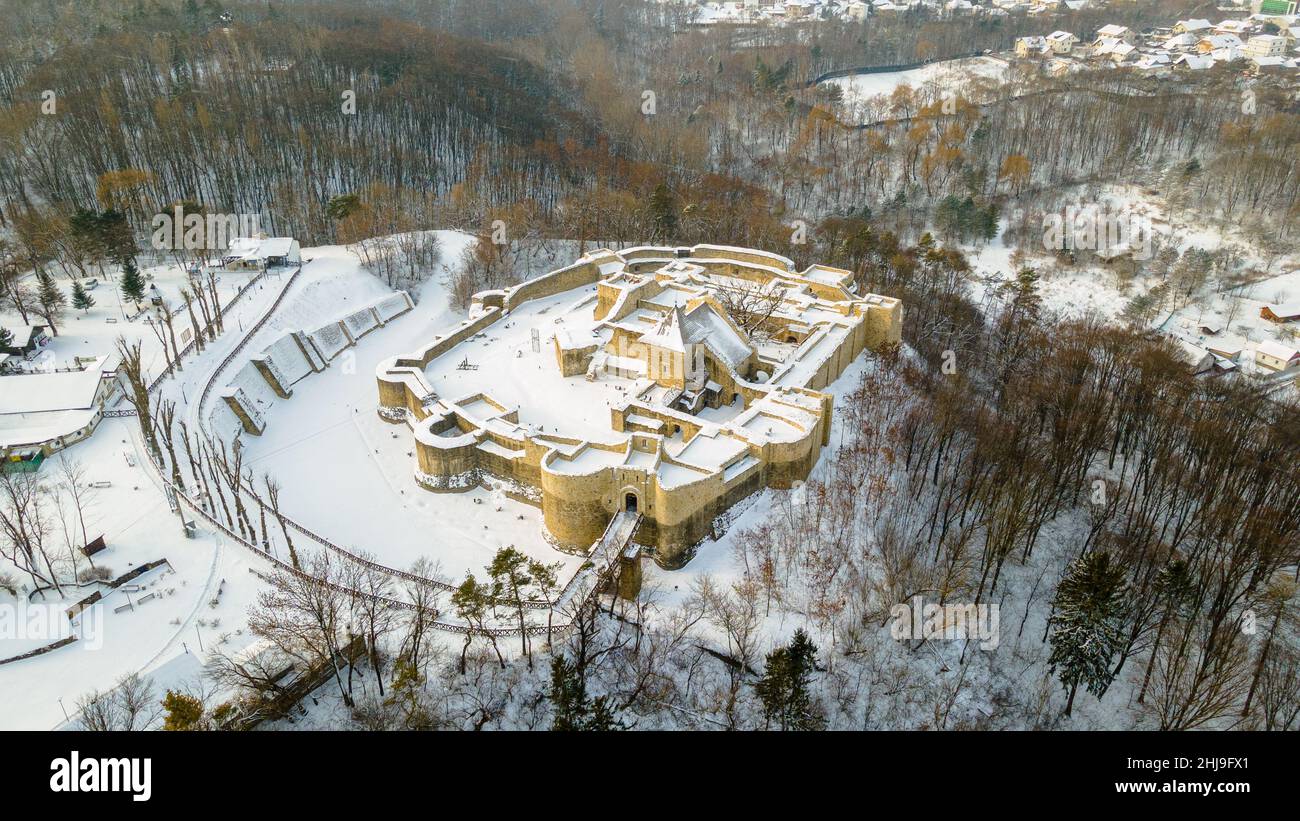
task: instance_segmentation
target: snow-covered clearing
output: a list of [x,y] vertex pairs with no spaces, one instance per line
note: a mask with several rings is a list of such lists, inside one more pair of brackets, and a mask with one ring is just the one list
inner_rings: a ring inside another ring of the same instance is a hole
[[884,103],[899,88],[905,85],[928,99],[970,93],[975,86],[995,87],[1007,81],[1011,72],[1010,63],[995,57],[982,56],[938,62],[907,70],[855,75],[825,80],[823,84],[836,86],[841,89],[846,107],[852,111]]

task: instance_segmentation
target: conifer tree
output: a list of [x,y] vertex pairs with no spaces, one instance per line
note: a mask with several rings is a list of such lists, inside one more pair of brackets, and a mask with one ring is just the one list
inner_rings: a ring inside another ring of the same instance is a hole
[[133,258],[127,258],[123,264],[120,282],[122,295],[139,307],[139,303],[144,300],[145,290],[145,282]]
[[552,661],[551,688],[548,695],[555,711],[552,729],[558,731],[603,731],[620,730],[626,728],[604,695],[593,700],[588,697],[585,679],[574,663],[570,662],[562,655],[556,655]]
[[678,227],[677,204],[674,195],[666,183],[660,183],[655,189],[650,199],[649,207],[656,239],[670,242],[675,237]]
[[165,712],[163,728],[166,731],[186,731],[203,729],[203,705],[198,699],[188,695],[169,690],[162,702]]
[[74,281],[73,290],[72,301],[74,308],[85,312],[95,305],[95,300],[84,287],[80,281]]
[[0,327],[0,347],[9,347],[12,343],[13,337],[12,332],[5,328]]
[[775,721],[782,730],[814,730],[824,728],[826,721],[811,692],[812,676],[816,669],[817,648],[803,630],[798,629],[789,646],[777,648],[768,654],[765,674],[755,688],[764,704],[766,724],[770,728]]
[[60,319],[62,311],[67,302],[66,296],[46,271],[39,271],[38,276],[38,300],[41,308],[40,312],[50,327],[53,335],[58,336],[56,321]]
[[1123,604],[1127,586],[1122,567],[1111,565],[1109,553],[1099,551],[1085,555],[1072,562],[1057,588],[1051,619],[1051,650],[1049,664],[1069,693],[1064,716],[1070,716],[1078,687],[1082,683],[1088,691],[1100,697],[1114,678],[1111,663],[1122,642]]

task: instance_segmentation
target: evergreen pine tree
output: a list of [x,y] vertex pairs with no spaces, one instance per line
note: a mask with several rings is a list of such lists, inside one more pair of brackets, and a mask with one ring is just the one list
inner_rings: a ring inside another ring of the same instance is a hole
[[825,719],[811,693],[811,681],[816,668],[816,647],[804,631],[799,628],[789,646],[777,648],[768,654],[764,675],[755,688],[764,705],[766,725],[770,728],[774,722],[783,730],[815,730],[825,727]]
[[95,305],[94,299],[83,286],[80,281],[74,281],[72,300],[74,308],[85,312]]
[[12,332],[5,328],[0,327],[0,347],[7,347],[11,345],[13,337]]
[[163,728],[166,731],[186,731],[203,729],[203,705],[199,700],[191,696],[169,690],[162,702],[165,712]]
[[997,206],[990,204],[980,211],[978,218],[977,237],[986,241],[990,241],[996,238],[999,232],[999,218]]
[[120,280],[120,286],[123,296],[139,307],[139,303],[144,300],[145,290],[145,282],[133,258],[127,258],[123,264]]
[[97,235],[107,258],[124,266],[129,259],[134,265],[134,259],[138,250],[132,231],[124,213],[113,209],[109,209],[98,215]]
[[592,700],[588,698],[584,677],[578,670],[576,664],[570,662],[561,654],[552,659],[552,680],[549,694],[555,713],[552,729],[558,731],[605,731],[625,729],[606,697],[602,696]]
[[42,270],[38,274],[38,298],[41,309],[40,313],[50,326],[53,335],[58,336],[56,324],[67,302],[66,296],[54,281],[48,272]]
[[1088,691],[1099,697],[1114,679],[1110,663],[1122,644],[1122,622],[1123,602],[1127,587],[1122,567],[1111,565],[1109,553],[1098,551],[1078,558],[1070,565],[1058,586],[1053,603],[1050,663],[1069,693],[1064,716],[1070,716],[1078,687],[1082,683]]
[[677,205],[673,193],[665,183],[660,183],[655,189],[651,197],[649,205],[655,233],[657,239],[665,241],[672,241],[676,234],[678,226]]

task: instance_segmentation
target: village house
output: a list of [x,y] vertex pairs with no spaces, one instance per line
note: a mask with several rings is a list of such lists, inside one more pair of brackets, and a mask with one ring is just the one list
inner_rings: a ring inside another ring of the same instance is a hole
[[1190,53],[1179,54],[1172,62],[1173,68],[1197,71],[1211,69],[1215,64],[1215,58],[1211,55],[1202,55]]
[[816,5],[810,0],[786,0],[784,7],[786,16],[793,19],[810,17]]
[[1205,349],[1217,357],[1229,362],[1236,363],[1240,361],[1243,350],[1241,345],[1234,343],[1227,343],[1214,341],[1210,341],[1205,344]]
[[0,346],[0,354],[5,354],[15,357],[31,358],[51,341],[44,325],[27,325],[11,329],[12,337],[9,345]]
[[1190,20],[1180,21],[1174,25],[1173,30],[1174,34],[1198,34],[1212,28],[1212,24],[1206,19],[1192,19]]
[[1097,32],[1094,42],[1094,47],[1104,40],[1119,40],[1129,44],[1136,44],[1139,38],[1137,33],[1127,27],[1113,24],[1109,24],[1100,28]]
[[1239,37],[1248,33],[1253,30],[1254,26],[1250,20],[1224,20],[1215,27],[1214,32],[1220,34],[1232,34]]
[[1210,351],[1182,338],[1174,338],[1181,359],[1185,364],[1192,375],[1197,376],[1208,373],[1214,369],[1215,363],[1215,357]]
[[231,239],[228,250],[221,256],[221,266],[223,270],[235,272],[252,271],[263,271],[269,268],[299,265],[301,261],[301,253],[298,241],[289,237],[263,237],[242,237]]
[[1150,54],[1145,54],[1138,58],[1131,66],[1136,70],[1151,74],[1157,74],[1166,73],[1170,69],[1172,60],[1169,54],[1162,52],[1157,52]]
[[1079,63],[1073,60],[1061,58],[1056,58],[1046,62],[1043,67],[1043,71],[1050,77],[1062,77],[1072,72],[1080,70],[1082,67]]
[[1285,57],[1287,40],[1279,35],[1255,35],[1248,39],[1243,48],[1244,55],[1250,59],[1276,57]]
[[115,395],[118,387],[116,357],[100,356],[87,360],[78,360],[79,367],[33,373],[20,373],[0,376],[0,456],[8,467],[23,462],[37,467],[45,457],[89,436],[100,422],[105,403]]
[[1243,44],[1238,36],[1230,34],[1219,34],[1203,37],[1196,43],[1196,52],[1203,54],[1212,53],[1224,49],[1240,49]]
[[1138,56],[1136,46],[1117,38],[1104,38],[1093,45],[1092,54],[1094,58],[1120,64],[1131,58],[1135,60]]
[[1051,49],[1044,36],[1029,36],[1016,39],[1015,52],[1018,58],[1026,59],[1041,57],[1051,53]]
[[1260,309],[1260,316],[1269,321],[1277,323],[1291,322],[1300,320],[1300,300],[1297,300],[1273,306],[1266,306]]
[[1045,39],[1053,54],[1058,56],[1071,54],[1075,45],[1078,43],[1078,38],[1070,32],[1058,30],[1049,35]]
[[1255,359],[1255,364],[1270,371],[1281,372],[1288,371],[1300,365],[1300,351],[1271,340],[1260,342],[1256,350]]

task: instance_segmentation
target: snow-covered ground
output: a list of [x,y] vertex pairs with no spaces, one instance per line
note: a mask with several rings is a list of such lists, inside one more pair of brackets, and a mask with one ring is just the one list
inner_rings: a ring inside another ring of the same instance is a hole
[[[553,550],[543,539],[540,512],[493,489],[436,495],[415,487],[409,433],[376,417],[374,370],[380,360],[421,345],[460,319],[451,307],[440,273],[426,281],[415,309],[368,335],[322,373],[309,375],[294,386],[293,395],[263,408],[267,429],[261,437],[243,436],[245,466],[280,480],[284,510],[307,527],[350,549],[369,551],[389,567],[406,568],[421,555],[434,559],[450,581],[482,568],[500,546],[511,545],[536,558],[563,564],[562,580],[576,570],[580,560]],[[246,613],[264,584],[252,571],[267,572],[271,563],[246,547],[201,526],[195,539],[187,539],[146,461],[135,419],[106,419],[92,438],[48,460],[39,474],[53,482],[65,458],[84,464],[91,479],[108,482],[88,508],[89,537],[103,533],[109,549],[94,558],[118,576],[144,563],[166,558],[168,566],[145,573],[134,588],[109,593],[93,624],[95,632],[66,648],[0,667],[0,728],[45,729],[61,725],[79,697],[137,671],[151,676],[158,692],[197,680],[204,658],[217,648],[231,652],[252,643]],[[1046,619],[1046,568],[1056,568],[1078,522],[1068,514],[1048,527],[1031,563],[1008,567],[999,595],[1003,610],[1001,661],[983,657],[960,674],[967,677],[958,711],[970,718],[987,715],[991,691],[1035,693],[1048,683],[1052,699],[1061,694],[1043,667],[1040,639]],[[344,316],[388,291],[343,247],[304,248],[304,269],[269,322],[230,365],[234,368],[288,330],[308,329]],[[724,589],[745,575],[734,548],[737,534],[758,524],[783,502],[798,504],[806,488],[766,490],[742,502],[724,536],[703,543],[690,563],[675,572],[644,563],[646,594],[656,602],[646,617],[665,618],[691,596],[693,586],[705,576]],[[226,333],[164,384],[162,396],[183,403],[195,398],[219,364],[286,287],[286,278],[267,280],[229,313]],[[1045,272],[1044,293],[1048,305],[1062,309],[1116,311],[1126,297],[1102,271]],[[879,651],[910,675],[942,682],[956,675],[952,647],[929,647],[921,659],[890,639],[884,627]],[[1125,727],[1134,723],[1129,685],[1119,681],[1103,701],[1080,699],[1074,726]],[[764,617],[760,653],[787,640],[796,628],[814,628],[810,615],[777,605]],[[1270,302],[1300,294],[1300,274],[1286,273],[1246,290],[1240,299]],[[998,239],[972,254],[977,272],[1009,276],[1011,252]],[[0,618],[0,660],[21,654],[58,636],[22,636]],[[112,340],[114,324],[95,322],[93,310],[84,339],[70,330],[56,343],[70,351]],[[839,405],[873,360],[863,356],[829,387]],[[91,587],[31,602],[56,615],[91,591]],[[454,265],[471,237],[441,231],[444,264]],[[19,597],[0,591],[0,616],[23,617],[38,612]],[[698,626],[702,639],[722,648],[724,638],[707,619]],[[1180,233],[1184,246],[1209,247],[1211,235]],[[1254,322],[1259,310],[1239,307],[1233,326]],[[1194,318],[1188,308],[1173,317],[1174,325]],[[839,442],[841,421],[837,414],[830,441]],[[826,476],[825,454],[812,478]],[[214,402],[207,410],[219,419],[224,407]],[[147,346],[153,333],[134,329]],[[0,570],[27,581],[0,560]]]
[[[626,400],[636,381],[631,379],[603,378],[595,381],[562,377],[555,362],[554,333],[565,329],[582,336],[596,324],[592,318],[596,286],[587,286],[522,304],[504,320],[485,329],[483,337],[467,340],[431,362],[425,371],[430,384],[439,395],[456,400],[482,391],[507,408],[519,408],[519,424],[539,426],[539,430],[592,441],[615,443],[626,438],[611,430],[610,407]],[[538,332],[538,350],[533,351],[532,332]],[[472,369],[460,368],[467,359]],[[484,413],[495,413],[486,407]]]
[[[31,579],[0,558],[0,574],[10,574],[19,585],[18,597],[0,590],[0,660],[13,657],[75,632],[82,638],[47,654],[0,666],[0,726],[9,729],[50,729],[74,711],[77,698],[93,690],[107,690],[123,675],[148,671],[157,687],[178,686],[198,673],[201,648],[236,647],[248,641],[245,618],[259,585],[249,568],[270,569],[258,556],[231,546],[223,536],[200,529],[193,540],[184,537],[179,517],[172,512],[155,474],[148,467],[135,418],[105,418],[90,438],[48,458],[37,475],[48,484],[58,484],[64,461],[82,466],[84,482],[108,485],[82,491],[92,499],[85,507],[87,539],[103,534],[108,549],[92,557],[116,578],[143,564],[165,558],[169,565],[149,571],[136,581],[115,590],[99,585],[66,588],[65,595],[31,593]],[[49,347],[60,363],[77,355],[111,352],[118,335],[140,343],[147,376],[161,371],[165,361],[160,343],[142,318],[128,322],[110,280],[91,292],[98,304],[85,314],[69,310]],[[200,356],[186,359],[186,369],[166,380],[161,395],[175,400],[182,409],[204,371],[203,362],[214,364],[279,293],[273,276],[251,290],[226,315],[227,331]],[[66,540],[81,544],[79,527],[65,539],[62,521],[76,517],[65,492],[62,511],[53,511],[48,537],[60,545],[52,552],[67,558]],[[187,278],[179,268],[160,267],[145,269],[168,301],[177,300]],[[95,592],[105,593],[100,608],[70,624],[63,612],[67,606]],[[225,304],[253,274],[221,274],[218,291]],[[184,313],[175,321],[178,336],[190,325]],[[41,623],[50,612],[59,616],[55,624]],[[19,318],[7,314],[0,322],[12,326]],[[78,557],[76,566],[84,571],[90,563]]]
[[[1259,316],[1263,307],[1300,299],[1300,254],[1284,255],[1270,263],[1262,257],[1257,246],[1235,225],[1212,225],[1192,213],[1179,212],[1172,218],[1163,198],[1134,186],[1107,185],[1098,192],[1074,191],[1066,196],[1074,204],[1095,203],[1108,213],[1134,214],[1151,227],[1154,248],[1174,248],[1182,255],[1193,249],[1216,252],[1226,248],[1237,254],[1239,270],[1263,272],[1244,286],[1221,290],[1214,281],[1208,281],[1187,304],[1172,312],[1162,311],[1152,321],[1159,330],[1202,346],[1241,347],[1246,371],[1259,343],[1269,339],[1296,348],[1296,327],[1271,322]],[[1043,304],[1051,311],[1071,319],[1091,315],[1115,322],[1132,296],[1149,291],[1158,281],[1153,277],[1140,275],[1129,281],[1088,253],[1080,254],[1078,265],[1066,266],[1034,243],[1020,249],[1026,256],[1021,264],[1038,270]],[[973,270],[972,295],[979,302],[992,284],[1014,278],[1013,252],[1005,233],[1011,220],[1035,218],[1014,210],[1001,219],[999,236],[987,243],[963,246]],[[1224,331],[1211,337],[1199,331],[1202,325],[1219,325]],[[1035,225],[1029,233],[1036,238],[1041,234]]]
[[[290,517],[349,550],[370,552],[391,568],[406,569],[422,555],[441,563],[442,572],[457,582],[469,571],[480,571],[498,548],[509,545],[546,562],[563,562],[570,575],[580,560],[553,550],[543,539],[540,509],[507,498],[501,490],[438,494],[421,490],[412,479],[415,463],[409,430],[378,418],[375,368],[381,360],[426,344],[436,334],[459,321],[439,278],[426,282],[415,309],[366,336],[322,373],[309,375],[293,387],[293,395],[263,410],[267,428],[261,437],[244,436],[245,462],[259,477],[265,472],[281,482],[281,506]],[[314,260],[328,263],[327,271],[305,286],[304,295],[260,332],[259,339],[269,341],[287,330],[305,328],[343,315],[377,295],[370,290],[379,285],[344,248],[330,247],[309,250]],[[445,262],[454,262],[470,237],[452,232],[440,232]],[[255,340],[247,352],[261,350]]]
[[822,85],[834,85],[841,89],[845,106],[851,111],[885,105],[895,90],[905,85],[928,100],[950,98],[970,93],[975,85],[997,86],[1007,81],[1011,70],[1010,63],[995,57],[981,56],[938,62],[908,70],[846,76],[826,80]]
[[[448,301],[443,268],[456,265],[471,235],[440,231],[443,265],[425,281],[415,309],[367,335],[323,372],[296,383],[292,396],[264,409],[267,428],[263,437],[243,436],[246,467],[279,480],[286,514],[345,548],[368,551],[389,567],[405,568],[422,555],[434,560],[448,579],[456,582],[468,571],[480,571],[500,546],[512,545],[534,558],[563,564],[562,580],[574,572],[582,560],[553,550],[544,540],[539,509],[506,498],[501,489],[437,495],[415,486],[409,433],[377,418],[374,370],[379,360],[422,344],[460,319]],[[43,655],[0,666],[0,728],[47,729],[62,724],[81,695],[111,688],[121,677],[138,672],[150,676],[159,692],[197,681],[204,657],[218,647],[229,653],[252,643],[246,613],[265,584],[250,571],[270,572],[272,564],[249,549],[201,525],[194,540],[184,538],[180,519],[169,507],[160,479],[149,469],[135,418],[107,418],[91,438],[48,459],[38,475],[53,484],[64,458],[82,464],[89,480],[106,483],[87,510],[89,539],[102,533],[109,548],[94,558],[117,577],[144,563],[164,558],[170,564],[142,576],[135,591],[126,587],[106,593],[102,608],[77,620],[85,638]],[[164,383],[158,396],[178,402],[178,412],[198,420],[197,397],[226,357],[284,290],[284,301],[215,383],[287,330],[309,329],[340,318],[389,291],[342,246],[303,249],[304,268],[290,288],[287,274],[267,278],[226,315],[227,331]],[[0,590],[0,660],[16,656],[71,633],[62,610],[102,586],[86,587],[27,603],[31,582],[2,559],[0,569],[20,583],[19,597]],[[119,332],[142,341],[148,360],[162,368],[162,354],[151,331],[132,322],[102,323],[106,312],[117,312],[116,301],[104,299],[81,323],[71,318],[53,350],[68,357],[110,345]],[[26,626],[51,614],[58,616],[55,628],[38,633]],[[205,410],[219,426],[225,406],[211,398]]]

